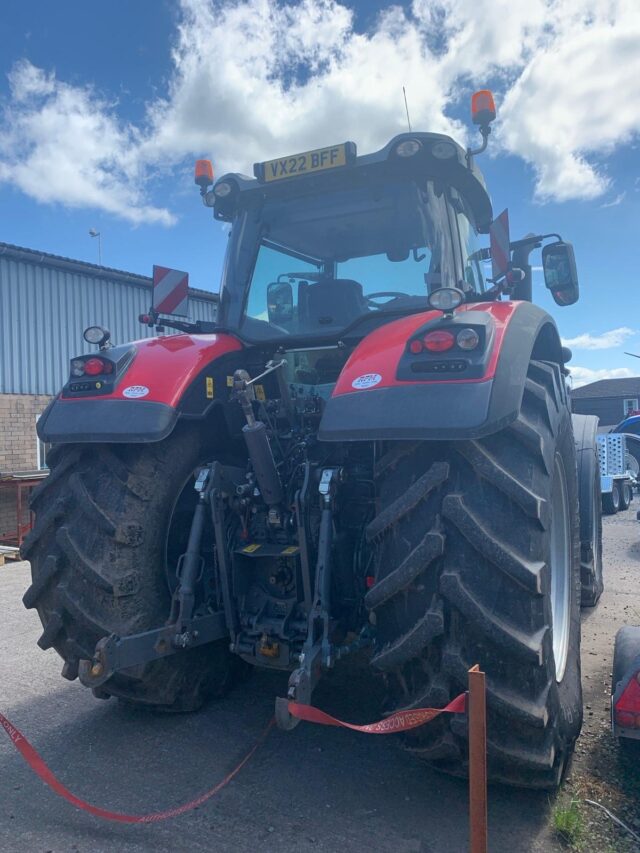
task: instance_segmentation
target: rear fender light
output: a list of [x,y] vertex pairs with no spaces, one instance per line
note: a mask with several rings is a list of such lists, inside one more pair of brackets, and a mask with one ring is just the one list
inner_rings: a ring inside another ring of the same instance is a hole
[[108,359],[95,356],[87,358],[76,358],[71,361],[71,373],[72,377],[110,375],[114,370],[114,363]]
[[480,338],[477,332],[472,328],[463,328],[456,336],[457,346],[466,351],[469,351],[477,349],[480,343]]
[[425,353],[439,353],[454,350],[461,351],[465,353],[483,354],[488,337],[485,329],[481,327],[461,326],[463,327],[451,326],[432,330],[426,329],[419,332],[407,342],[407,352],[413,355],[419,355]]
[[111,362],[101,358],[94,357],[87,360],[84,365],[85,374],[93,376],[98,375],[113,373],[113,365]]
[[70,375],[62,393],[63,397],[103,396],[111,394],[119,384],[135,357],[136,353],[136,346],[131,344],[109,347],[108,355],[101,353],[94,355],[84,355],[73,358],[70,363]]
[[452,349],[456,341],[453,332],[441,330],[426,333],[423,339],[423,344],[425,349],[430,352],[442,352]]

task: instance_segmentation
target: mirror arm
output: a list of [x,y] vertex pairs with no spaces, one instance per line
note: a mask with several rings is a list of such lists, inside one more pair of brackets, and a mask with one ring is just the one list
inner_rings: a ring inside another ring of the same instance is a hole
[[513,292],[513,298],[520,300],[531,302],[533,301],[532,292],[532,269],[529,260],[529,256],[532,250],[536,247],[536,243],[530,242],[525,245],[518,246],[513,250],[512,261],[513,266],[521,269],[524,274],[523,280],[515,285]]

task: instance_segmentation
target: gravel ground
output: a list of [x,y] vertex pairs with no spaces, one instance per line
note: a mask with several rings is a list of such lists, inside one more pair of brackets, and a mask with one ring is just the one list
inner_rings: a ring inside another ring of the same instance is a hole
[[[598,606],[583,611],[582,664],[585,717],[572,768],[558,801],[562,808],[572,799],[580,800],[589,799],[601,803],[640,835],[640,750],[621,749],[612,737],[610,729],[610,704],[613,643],[617,630],[625,625],[640,625],[640,524],[636,519],[636,510],[639,503],[637,497],[629,510],[604,519],[603,531],[605,564],[605,591]],[[600,810],[587,804],[578,806],[584,822],[583,840],[575,848],[587,851],[614,853],[640,850],[640,846],[621,830]]]
[[[118,851],[202,851],[281,853],[348,850],[357,853],[432,853],[468,849],[466,784],[429,771],[398,751],[392,738],[377,738],[303,724],[290,733],[273,732],[241,774],[213,800],[186,816],[155,826],[125,826],[106,823],[74,809],[45,788],[24,764],[5,736],[0,739],[0,851],[13,853],[96,853]],[[163,716],[127,710],[114,701],[98,702],[78,682],[68,683],[59,677],[61,663],[53,651],[41,652],[35,642],[41,630],[37,616],[23,609],[20,599],[29,582],[28,564],[8,564],[0,570],[0,708],[37,748],[63,782],[80,796],[106,808],[136,813],[158,810],[183,802],[214,784],[240,760],[272,714],[274,696],[283,692],[287,679],[258,673],[228,697],[191,716]],[[609,730],[609,689],[614,632],[625,623],[640,623],[640,526],[632,510],[604,520],[606,591],[599,606],[583,615],[583,663],[586,716],[573,767],[559,797],[492,787],[489,794],[490,850],[494,853],[555,853],[564,849],[552,828],[554,811],[577,799],[583,827],[582,842],[573,848],[595,853],[638,850],[605,815],[582,803],[584,797],[599,801],[640,831],[640,761],[623,760]],[[378,700],[376,683],[344,669],[328,676],[315,694],[319,705],[344,718],[363,721],[375,718]]]

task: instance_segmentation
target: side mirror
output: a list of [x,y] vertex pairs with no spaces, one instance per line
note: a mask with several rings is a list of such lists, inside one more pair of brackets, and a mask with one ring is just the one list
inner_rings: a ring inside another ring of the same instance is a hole
[[292,285],[288,282],[273,282],[268,285],[267,292],[267,303],[269,322],[279,325],[286,323],[290,323],[293,319],[294,313],[293,292]]
[[563,306],[574,304],[579,299],[579,287],[574,253],[572,244],[563,242],[557,242],[544,246],[542,253],[542,260],[546,287],[550,290],[556,304]]

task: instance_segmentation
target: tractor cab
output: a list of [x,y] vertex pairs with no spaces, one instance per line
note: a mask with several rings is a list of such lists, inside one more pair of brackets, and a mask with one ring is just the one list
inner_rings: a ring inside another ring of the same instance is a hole
[[220,295],[218,322],[248,342],[278,341],[287,347],[295,342],[324,344],[351,335],[359,338],[393,317],[428,310],[428,294],[442,288],[457,288],[473,301],[486,289],[477,244],[477,235],[488,230],[492,217],[491,204],[480,173],[467,158],[467,153],[450,138],[438,134],[414,133],[399,135],[378,152],[358,157],[353,142],[255,165],[253,179],[236,174],[225,175],[203,196],[217,219],[233,223]]

